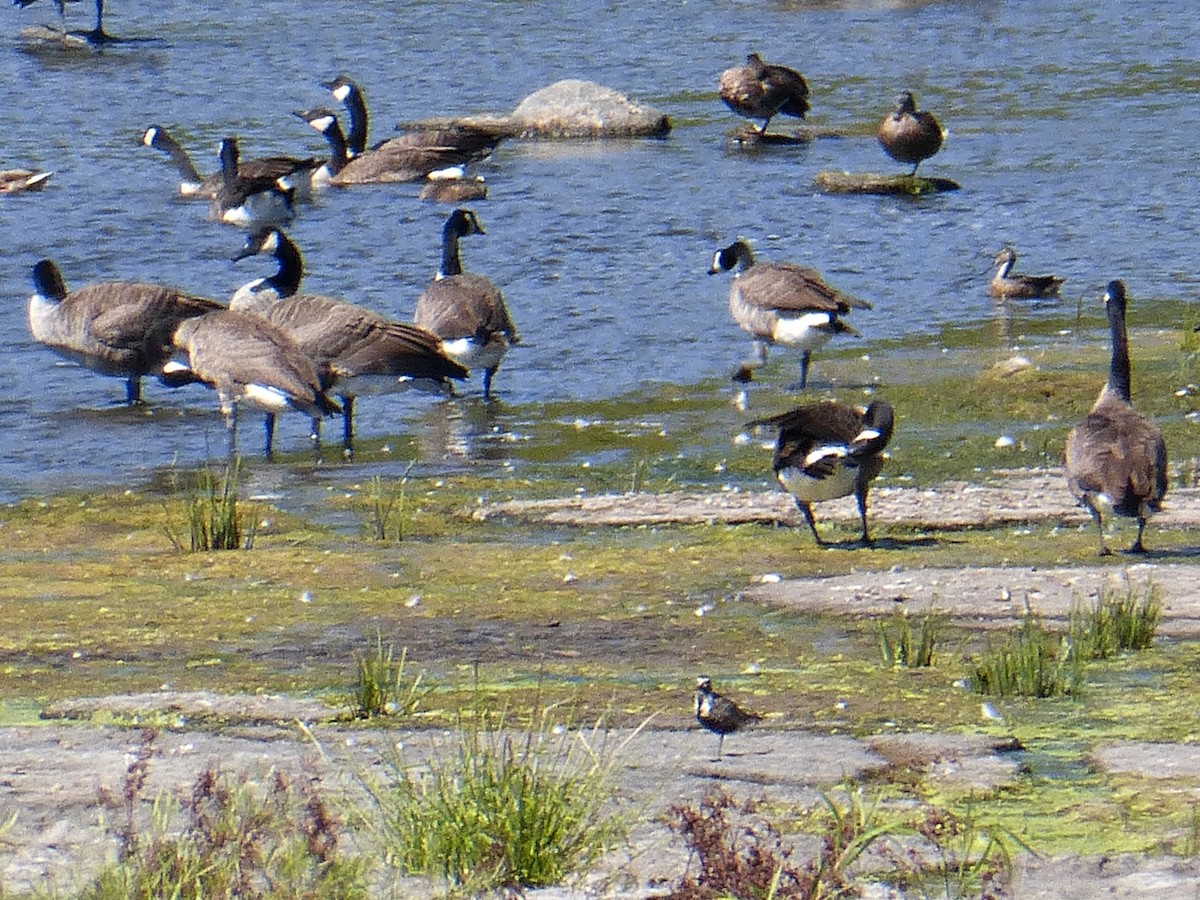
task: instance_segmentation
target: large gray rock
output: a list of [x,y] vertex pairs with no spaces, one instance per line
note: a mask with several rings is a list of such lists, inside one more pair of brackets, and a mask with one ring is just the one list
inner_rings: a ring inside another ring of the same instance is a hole
[[569,79],[557,82],[528,96],[517,106],[511,117],[512,122],[522,135],[559,138],[582,137],[602,137],[659,136],[667,134],[671,128],[669,117],[662,112],[633,100],[610,88],[588,81]]
[[588,81],[570,79],[557,82],[528,96],[509,114],[485,114],[453,119],[434,119],[413,123],[399,123],[400,130],[420,127],[458,125],[489,131],[500,137],[550,139],[624,137],[658,137],[667,135],[671,129],[670,118],[661,111],[635,101],[610,88]]

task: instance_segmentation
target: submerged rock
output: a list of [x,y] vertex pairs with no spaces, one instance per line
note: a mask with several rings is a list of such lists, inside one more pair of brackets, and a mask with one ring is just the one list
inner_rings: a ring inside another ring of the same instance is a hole
[[827,193],[845,193],[911,195],[916,196],[958,190],[959,184],[949,179],[906,174],[894,175],[822,171],[814,178],[816,188]]

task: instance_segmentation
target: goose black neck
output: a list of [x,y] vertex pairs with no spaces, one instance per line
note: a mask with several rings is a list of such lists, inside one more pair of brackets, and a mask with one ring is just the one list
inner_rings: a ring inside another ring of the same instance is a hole
[[37,293],[43,297],[61,302],[67,295],[66,286],[60,271],[54,262],[48,259],[44,259],[36,263],[33,269],[33,280]]
[[459,233],[456,222],[452,219],[444,225],[442,248],[442,261],[439,273],[441,277],[447,277],[459,275],[463,272],[460,255],[459,242]]
[[1131,367],[1126,322],[1126,299],[1123,285],[1118,282],[1111,282],[1106,295],[1107,316],[1110,329],[1112,352],[1107,389],[1127,403],[1131,403]]
[[221,174],[224,185],[229,186],[235,185],[238,177],[239,161],[239,152],[236,142],[232,139],[227,139],[221,142],[220,151]]
[[357,156],[365,152],[368,136],[369,116],[365,100],[360,90],[352,86],[345,99],[344,104],[350,116],[350,130],[346,142],[350,152]]
[[338,121],[335,117],[331,124],[323,132],[330,149],[329,167],[332,175],[336,175],[345,167],[349,160],[346,138]]
[[298,292],[303,275],[303,259],[300,251],[296,244],[280,232],[278,236],[278,244],[274,254],[279,266],[277,272],[266,281],[273,286],[279,298],[290,297]]

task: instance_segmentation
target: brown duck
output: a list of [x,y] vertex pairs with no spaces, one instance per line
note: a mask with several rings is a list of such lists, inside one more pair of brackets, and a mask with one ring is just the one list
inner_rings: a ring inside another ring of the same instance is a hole
[[878,128],[877,137],[885,152],[895,160],[913,165],[911,175],[915,175],[920,162],[936,154],[942,145],[944,138],[944,132],[932,113],[917,110],[914,96],[908,91],[899,94],[896,109],[882,120]]
[[764,135],[771,119],[778,113],[803,119],[810,107],[808,100],[809,88],[801,73],[787,67],[765,63],[757,53],[749,53],[745,65],[725,69],[719,77],[719,91],[721,99],[736,113],[750,119],[764,119],[759,133]]
[[1019,298],[1036,298],[1057,295],[1064,279],[1051,275],[1035,275],[1015,274],[1011,271],[1017,260],[1017,255],[1013,246],[1006,246],[995,255],[992,263],[998,267],[990,283],[989,292],[991,296],[998,299]]

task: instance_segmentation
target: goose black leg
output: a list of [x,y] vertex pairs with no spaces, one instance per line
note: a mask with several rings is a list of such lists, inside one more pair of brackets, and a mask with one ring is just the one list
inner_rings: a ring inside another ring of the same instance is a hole
[[354,437],[353,426],[353,413],[354,397],[340,396],[339,399],[341,403],[343,411],[343,448],[344,454],[347,459],[352,458]]
[[274,445],[275,417],[275,413],[267,413],[265,417],[264,430],[265,428],[265,456],[268,461],[274,461],[274,456],[273,449]]
[[826,542],[822,539],[817,530],[813,513],[810,504],[797,500],[797,505],[803,514],[808,524],[818,546],[826,546]]

